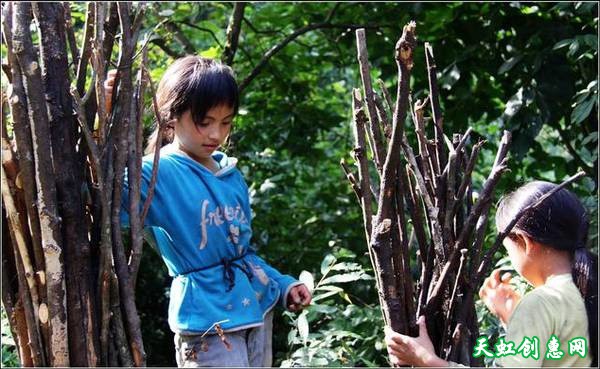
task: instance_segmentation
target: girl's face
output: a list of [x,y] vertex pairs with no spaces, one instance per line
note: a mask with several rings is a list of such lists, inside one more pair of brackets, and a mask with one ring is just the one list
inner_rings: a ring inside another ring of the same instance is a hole
[[525,248],[520,239],[514,239],[510,237],[504,237],[503,244],[507,251],[512,264],[515,269],[519,274],[523,276],[523,267],[526,259]]
[[179,148],[196,160],[203,164],[210,162],[212,153],[225,142],[231,130],[231,126],[234,115],[233,107],[225,105],[220,105],[210,109],[206,114],[202,122],[195,123],[192,118],[190,109],[180,116],[175,125],[175,136],[179,145]]

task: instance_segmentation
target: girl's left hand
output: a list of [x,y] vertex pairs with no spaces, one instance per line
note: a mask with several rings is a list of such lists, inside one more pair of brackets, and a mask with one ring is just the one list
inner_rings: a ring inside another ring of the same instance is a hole
[[312,299],[311,293],[308,289],[304,284],[301,284],[296,286],[292,287],[288,294],[286,303],[288,311],[296,312],[302,310],[305,306],[309,305]]
[[424,316],[421,316],[417,322],[419,329],[419,337],[414,337],[400,334],[394,331],[388,326],[385,327],[385,340],[392,365],[408,365],[420,367],[444,367],[448,366],[448,362],[438,357],[435,353],[433,345],[426,328]]

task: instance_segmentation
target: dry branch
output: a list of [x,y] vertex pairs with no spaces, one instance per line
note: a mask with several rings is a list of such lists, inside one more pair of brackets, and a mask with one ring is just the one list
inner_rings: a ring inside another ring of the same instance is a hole
[[[429,82],[429,98],[423,102],[417,101],[412,107],[408,78],[413,65],[412,57],[415,51],[414,22],[404,27],[403,34],[396,46],[396,57],[399,75],[396,103],[392,103],[383,81],[378,81],[388,108],[393,108],[392,132],[388,137],[387,147],[383,147],[382,137],[377,137],[386,126],[387,114],[383,103],[372,89],[369,73],[364,30],[357,30],[357,45],[359,66],[365,93],[364,101],[370,117],[368,121],[360,94],[356,89],[353,95],[355,150],[355,161],[358,168],[358,180],[346,165],[345,171],[362,207],[369,252],[375,273],[384,322],[399,333],[417,335],[415,321],[419,315],[426,315],[428,329],[438,356],[455,358],[465,365],[478,364],[472,357],[473,343],[479,330],[466,320],[474,315],[473,289],[465,275],[476,257],[468,251],[472,238],[478,248],[482,233],[481,223],[487,219],[496,186],[501,176],[506,170],[506,160],[510,135],[506,133],[499,147],[495,163],[475,204],[471,204],[472,175],[483,141],[475,143],[467,156],[471,127],[463,134],[454,134],[451,143],[444,134],[432,47],[426,43],[426,57]],[[405,116],[410,107],[418,148],[418,156],[409,144],[404,127]],[[430,141],[425,134],[425,106],[430,103],[436,139]],[[417,267],[420,271],[420,281],[414,281],[411,275],[411,253],[416,250]],[[373,219],[368,188],[376,188],[377,210]],[[380,183],[370,183],[369,168],[374,167],[379,174]],[[370,138],[372,163],[368,160],[365,136]],[[418,247],[409,247],[413,236]],[[370,127],[369,136],[365,133],[368,122]]]

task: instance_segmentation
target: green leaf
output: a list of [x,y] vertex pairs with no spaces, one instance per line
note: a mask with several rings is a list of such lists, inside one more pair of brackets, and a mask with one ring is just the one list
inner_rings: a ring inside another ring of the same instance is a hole
[[329,285],[320,285],[315,288],[315,291],[319,291],[321,290],[328,291],[339,292],[343,291],[343,289],[337,286]]
[[[340,293],[339,291],[331,291],[321,294],[315,295],[312,300],[312,302],[316,302]],[[343,292],[343,288],[341,291]]]
[[583,42],[589,46],[595,51],[599,50],[598,49],[598,39],[596,35],[588,34],[587,35],[579,36],[583,41]]
[[310,306],[310,311],[313,312],[321,313],[326,314],[332,314],[337,312],[338,308],[334,306],[325,305],[321,304],[315,304]]
[[579,49],[580,45],[577,39],[572,42],[569,47],[569,51],[567,52],[567,56],[571,57],[575,55],[575,54]]
[[171,16],[176,12],[172,9],[164,9],[159,12],[158,15],[164,17],[169,17]]
[[583,102],[575,106],[572,112],[571,116],[571,120],[572,124],[577,124],[581,122],[586,119],[589,115],[593,107],[596,102],[595,96],[592,95],[587,99]]
[[329,361],[327,359],[323,358],[314,358],[314,359],[310,361],[311,366],[318,367],[323,367],[328,365],[329,363]]
[[336,260],[335,256],[329,254],[327,255],[326,255],[321,264],[320,271],[321,269],[321,274],[325,275],[332,264],[334,264]]
[[346,271],[361,270],[362,268],[361,264],[350,262],[342,262],[334,265],[330,270],[341,271],[339,270]]
[[309,327],[307,317],[308,311],[304,310],[300,315],[297,322],[298,332],[300,336],[306,344],[307,338],[308,340],[309,331]]
[[371,279],[373,278],[363,272],[350,272],[352,273],[340,274],[329,277],[322,281],[323,285],[324,284],[345,283],[363,279]]
[[220,54],[220,49],[221,48],[214,46],[200,52],[200,56],[213,59],[217,58]]
[[498,70],[498,74],[502,74],[507,72],[511,70],[523,57],[523,55],[518,55],[512,57],[503,63]]
[[573,41],[572,37],[568,39],[564,39],[558,42],[553,46],[553,50],[557,50],[566,46],[570,45]]
[[309,272],[305,270],[303,270],[300,274],[299,278],[300,282],[304,283],[311,292],[311,294],[314,289],[314,279],[313,275]]

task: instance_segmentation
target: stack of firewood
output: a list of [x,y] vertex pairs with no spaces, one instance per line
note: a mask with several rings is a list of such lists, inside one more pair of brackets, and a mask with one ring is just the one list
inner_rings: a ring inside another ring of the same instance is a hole
[[[412,104],[409,82],[417,45],[415,32],[416,24],[412,22],[405,26],[394,51],[398,69],[398,86],[395,104],[381,79],[378,83],[380,92],[374,90],[370,75],[364,28],[356,31],[357,46],[363,90],[355,89],[352,96],[355,143],[354,153],[357,175],[342,159],[342,166],[361,205],[369,254],[374,268],[384,322],[398,332],[414,336],[418,334],[416,319],[425,314],[429,334],[440,357],[470,365],[480,364],[472,356],[472,351],[479,334],[473,294],[489,271],[492,257],[522,212],[511,222],[511,226],[498,235],[493,245],[484,252],[483,243],[495,188],[502,174],[507,170],[506,160],[511,134],[506,130],[500,141],[493,166],[481,188],[475,189],[471,178],[484,140],[470,145],[471,128],[463,134],[454,134],[451,139],[444,134],[434,58],[431,46],[425,42],[429,96]],[[425,115],[428,109],[431,113],[433,138],[428,138]],[[416,150],[409,143],[406,121],[412,122]]]

